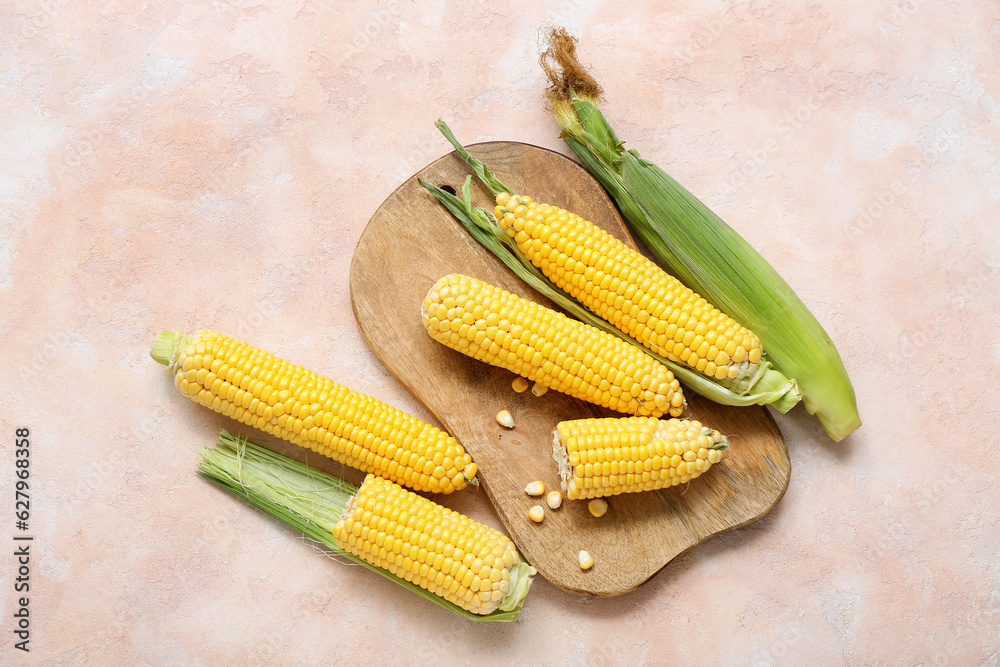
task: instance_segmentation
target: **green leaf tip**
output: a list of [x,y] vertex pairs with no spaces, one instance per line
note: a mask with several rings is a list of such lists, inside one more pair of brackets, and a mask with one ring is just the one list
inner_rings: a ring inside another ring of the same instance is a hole
[[483,162],[470,154],[466,148],[458,141],[448,126],[443,120],[440,119],[434,124],[441,132],[484,184],[495,195],[505,192],[513,195],[514,191],[494,176]]

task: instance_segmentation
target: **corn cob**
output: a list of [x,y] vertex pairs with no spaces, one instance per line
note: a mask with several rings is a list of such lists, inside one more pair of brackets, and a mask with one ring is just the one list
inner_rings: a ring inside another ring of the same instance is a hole
[[656,416],[668,413],[675,416],[682,413],[685,403],[679,383],[668,369],[637,348],[613,336],[480,280],[458,274],[451,274],[440,279],[429,291],[422,305],[423,323],[429,334],[436,340],[471,357],[506,369],[556,391],[623,413]]
[[215,448],[203,450],[199,474],[339,554],[398,583],[447,608],[475,620],[515,621],[536,570],[522,561],[512,541],[503,534],[370,473],[359,488],[223,431]]
[[190,399],[236,420],[360,470],[376,474],[419,491],[449,493],[474,483],[477,467],[459,443],[447,433],[378,400],[355,391],[241,341],[208,329],[189,337],[173,332],[162,332],[154,343],[151,356],[172,371],[177,389]]
[[659,420],[654,418],[634,417],[627,418],[585,419],[559,422],[553,435],[553,456],[557,463],[564,494],[571,499],[585,499],[658,489],[685,483],[699,476],[713,464],[723,459],[729,441],[718,432],[704,426],[698,421],[674,419]]
[[496,610],[511,589],[511,570],[520,560],[514,543],[501,533],[385,480],[369,474],[332,531],[338,547],[423,588],[473,613],[486,614]]
[[701,201],[658,166],[640,156],[635,149],[627,150],[597,105],[603,93],[600,86],[576,58],[576,40],[562,28],[550,29],[541,62],[551,84],[546,96],[548,107],[561,126],[563,139],[616,202],[631,230],[640,238],[658,262],[685,283],[752,329],[760,338],[769,364],[796,384],[794,390],[770,402],[784,413],[800,396],[809,413],[816,414],[830,437],[839,441],[861,425],[855,393],[837,348],[816,318],[780,275],[750,244]]
[[495,216],[502,230],[515,241],[528,260],[558,287],[619,329],[648,348],[676,362],[684,363],[717,380],[739,381],[754,376],[761,358],[761,345],[757,336],[740,325],[636,251],[590,222],[564,209],[535,202],[532,198],[500,192],[496,196]]

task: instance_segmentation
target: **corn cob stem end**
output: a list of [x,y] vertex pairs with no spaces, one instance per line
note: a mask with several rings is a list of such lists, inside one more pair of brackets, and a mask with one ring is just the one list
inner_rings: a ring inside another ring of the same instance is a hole
[[151,348],[150,355],[152,359],[161,364],[167,366],[169,370],[174,371],[176,362],[180,352],[188,345],[188,337],[183,335],[180,331],[161,331],[157,336],[154,341]]

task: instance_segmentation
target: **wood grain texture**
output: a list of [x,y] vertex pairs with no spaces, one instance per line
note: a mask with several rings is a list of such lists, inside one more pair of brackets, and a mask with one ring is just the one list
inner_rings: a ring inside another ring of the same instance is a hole
[[[620,415],[551,391],[541,398],[511,390],[512,373],[471,359],[432,340],[421,323],[420,306],[428,289],[441,277],[454,271],[471,275],[551,307],[551,303],[530,289],[477,242],[413,178],[396,190],[375,213],[357,245],[350,272],[351,302],[363,335],[384,365],[464,445],[479,465],[481,482],[508,532],[526,557],[550,583],[573,593],[600,596],[619,595],[635,589],[685,550],[720,532],[752,522],[770,510],[784,494],[791,473],[788,452],[774,421],[763,407],[733,408],[717,405],[686,391],[689,407],[685,414],[731,436],[729,457],[687,487],[610,497],[610,511],[599,520],[589,515],[584,501],[566,501],[559,510],[547,510],[544,522],[536,525],[526,517],[530,506],[545,503],[522,492],[527,483],[540,478],[550,490],[559,486],[551,451],[552,433],[558,420]],[[516,191],[577,212],[634,246],[614,206],[596,181],[579,166],[558,153],[525,144],[493,141],[468,148]],[[416,174],[429,182],[459,190],[470,170],[456,153],[450,153]],[[477,182],[473,202],[492,209],[493,196]],[[495,414],[508,408],[517,423],[512,431],[497,425]],[[596,559],[592,570],[580,571],[576,555],[584,548]]]

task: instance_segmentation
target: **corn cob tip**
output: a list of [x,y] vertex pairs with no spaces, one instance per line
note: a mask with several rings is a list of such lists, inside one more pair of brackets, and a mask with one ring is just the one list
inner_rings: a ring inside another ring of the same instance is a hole
[[187,346],[188,338],[179,331],[161,331],[154,340],[150,353],[151,358],[173,371],[179,352]]

